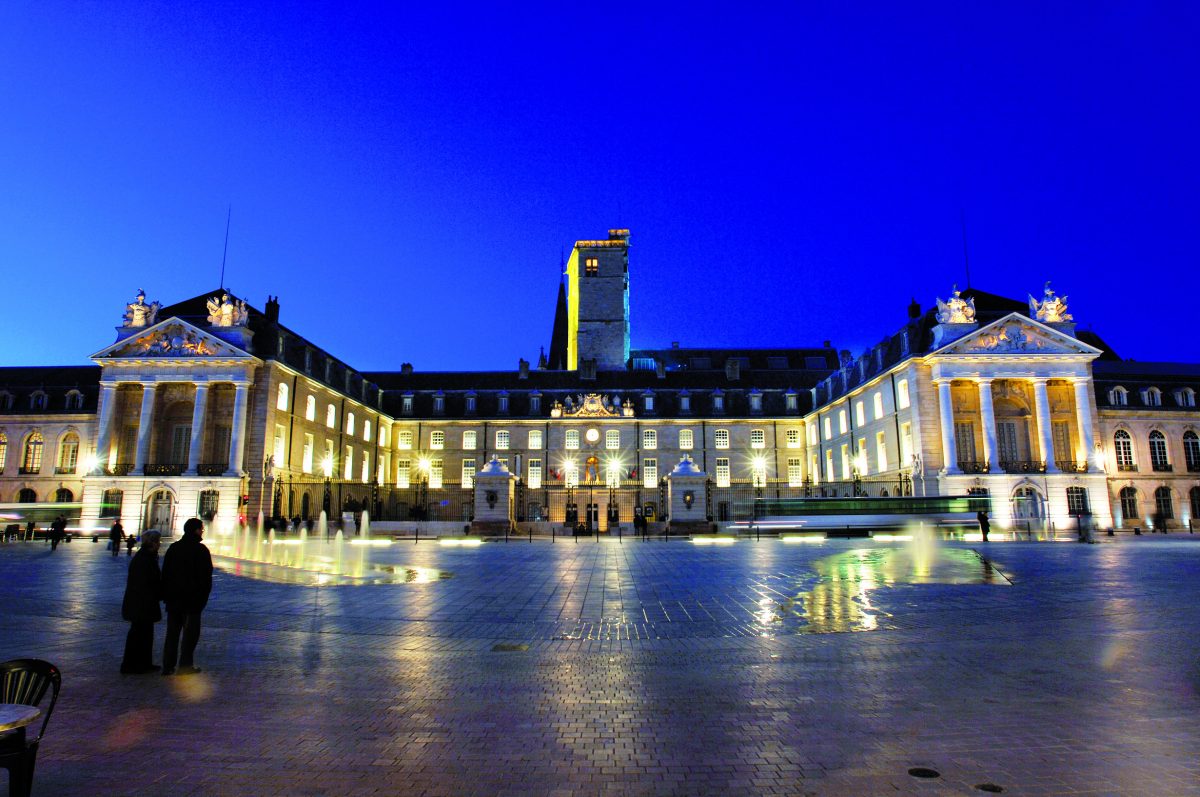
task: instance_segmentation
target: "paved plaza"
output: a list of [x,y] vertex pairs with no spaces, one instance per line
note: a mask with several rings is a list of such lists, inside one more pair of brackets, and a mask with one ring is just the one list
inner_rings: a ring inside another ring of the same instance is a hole
[[[393,566],[399,583],[318,587],[266,568],[218,571],[197,656],[203,674],[171,677],[118,675],[125,630],[119,611],[128,558],[111,559],[100,544],[77,540],[53,553],[42,543],[0,545],[0,660],[30,656],[54,661],[63,672],[63,689],[39,757],[34,795],[195,795],[956,794],[1200,795],[1200,543],[1184,538],[1124,538],[1091,546],[1068,543],[940,543],[933,551],[907,543],[857,540],[792,545],[775,539],[706,547],[686,541],[542,540],[450,547],[427,541],[372,550],[376,561]],[[915,778],[913,768],[935,770],[938,777]]]

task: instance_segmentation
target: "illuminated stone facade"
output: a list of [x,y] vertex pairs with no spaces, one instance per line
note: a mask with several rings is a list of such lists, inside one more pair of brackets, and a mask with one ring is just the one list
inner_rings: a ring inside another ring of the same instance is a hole
[[275,298],[260,310],[220,290],[160,308],[139,292],[113,342],[93,355],[94,367],[0,369],[0,502],[80,503],[78,527],[101,530],[119,516],[128,530],[153,526],[178,531],[190,515],[211,515],[221,529],[256,513],[301,519],[368,508],[374,527],[460,532],[479,513],[474,478],[493,458],[515,476],[507,515],[521,528],[548,533],[552,525],[583,523],[601,532],[630,527],[636,511],[658,526],[683,493],[668,495],[666,477],[690,456],[688,521],[724,526],[746,518],[755,495],[988,494],[997,526],[1071,528],[1081,512],[1102,527],[1188,526],[1200,507],[1200,366],[1122,362],[1095,333],[1077,332],[1062,298],[1046,287],[1042,300],[1014,300],[976,290],[956,291],[926,311],[914,305],[900,329],[855,359],[826,345],[804,349],[629,349],[629,231],[613,230],[607,240],[577,242],[569,262],[551,352],[563,352],[565,368],[519,366],[515,371],[426,373],[405,364],[397,371],[362,373],[281,324]]

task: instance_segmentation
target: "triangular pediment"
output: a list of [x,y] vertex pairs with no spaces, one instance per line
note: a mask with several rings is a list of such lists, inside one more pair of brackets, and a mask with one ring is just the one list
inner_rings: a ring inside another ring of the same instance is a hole
[[1006,356],[1073,355],[1093,357],[1100,355],[1101,351],[1049,326],[1018,313],[1012,313],[964,336],[931,353],[935,355]]
[[177,317],[172,317],[124,338],[91,356],[93,360],[100,363],[115,360],[155,360],[238,359],[253,360],[253,355]]

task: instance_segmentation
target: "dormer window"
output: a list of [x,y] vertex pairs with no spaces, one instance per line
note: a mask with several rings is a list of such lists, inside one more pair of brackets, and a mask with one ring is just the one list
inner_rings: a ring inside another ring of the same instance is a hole
[[643,394],[643,406],[644,412],[649,413],[653,412],[655,405],[653,392],[648,391]]
[[724,413],[724,397],[723,392],[718,389],[713,392],[712,397],[712,411],[715,413]]
[[541,412],[541,401],[542,395],[538,392],[534,392],[529,395],[529,410],[530,414],[536,414]]
[[756,413],[762,413],[762,392],[755,390],[750,392],[749,399],[750,411]]
[[679,408],[680,412],[690,412],[690,393],[686,390],[682,390],[679,395]]
[[443,415],[445,412],[445,394],[441,391],[439,391],[433,395],[433,413],[437,415]]
[[65,408],[68,410],[75,410],[82,409],[83,403],[83,396],[81,392],[77,390],[70,390],[65,397]]
[[6,391],[0,391],[0,409],[5,410],[11,410],[13,406],[13,395]]
[[789,389],[785,394],[785,411],[791,413],[798,412],[798,394],[794,391]]
[[48,396],[44,391],[38,390],[30,395],[30,408],[36,410],[43,410],[47,408]]
[[1161,406],[1161,391],[1155,387],[1150,387],[1142,390],[1142,401],[1145,406],[1151,406],[1156,407]]
[[499,413],[508,413],[509,409],[509,394],[503,391],[497,395],[497,409]]
[[470,413],[475,413],[477,405],[477,395],[473,392],[468,392],[465,397],[465,412]]
[[413,415],[413,393],[407,393],[401,396],[401,414],[405,416],[409,416]]
[[1109,403],[1114,406],[1127,406],[1128,402],[1128,392],[1123,386],[1115,386],[1109,392]]
[[1175,392],[1175,399],[1177,404],[1182,407],[1195,407],[1195,391],[1191,388],[1184,388]]

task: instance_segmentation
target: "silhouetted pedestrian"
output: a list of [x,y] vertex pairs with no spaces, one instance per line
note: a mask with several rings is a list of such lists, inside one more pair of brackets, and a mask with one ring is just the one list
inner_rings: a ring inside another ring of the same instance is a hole
[[65,519],[60,514],[52,523],[50,529],[50,538],[52,551],[56,549],[65,536],[66,523]]
[[[142,674],[157,671],[161,667],[152,663],[154,624],[163,618],[160,607],[161,593],[161,578],[158,557],[160,542],[160,532],[151,530],[143,534],[141,548],[131,560],[122,607],[122,618],[130,623],[120,670],[121,674]],[[119,550],[119,541],[113,545],[115,550]]]
[[981,511],[977,512],[977,517],[982,537],[982,541],[987,542],[988,540],[990,529],[990,522],[986,511]]
[[128,556],[132,556],[133,552],[137,539],[134,535],[128,535],[125,541],[127,553]]
[[169,675],[175,672],[177,661],[182,675],[201,671],[194,664],[194,652],[197,645],[201,626],[201,613],[206,606],[212,587],[212,560],[207,548],[202,542],[204,527],[199,518],[192,518],[185,522],[183,538],[168,547],[163,560],[162,575],[163,597],[167,610],[167,627],[163,659],[163,675]]
[[117,558],[119,554],[124,537],[123,527],[119,520],[116,520],[110,529],[109,537],[110,539],[109,547],[113,558]]

